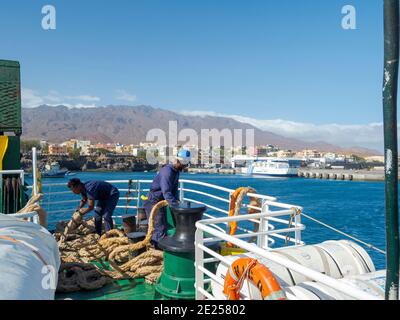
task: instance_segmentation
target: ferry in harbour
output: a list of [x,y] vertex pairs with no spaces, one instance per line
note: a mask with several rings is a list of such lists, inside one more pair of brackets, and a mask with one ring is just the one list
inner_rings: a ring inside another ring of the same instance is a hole
[[298,176],[298,172],[301,164],[301,160],[297,159],[270,158],[265,160],[257,160],[249,164],[245,169],[245,173],[251,175],[263,175],[275,177],[293,177]]

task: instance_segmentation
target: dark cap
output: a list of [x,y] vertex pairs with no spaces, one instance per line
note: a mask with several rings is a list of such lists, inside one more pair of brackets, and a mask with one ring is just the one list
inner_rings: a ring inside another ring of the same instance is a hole
[[79,180],[81,179],[75,178],[71,179],[70,179],[67,185],[68,187],[69,188],[76,187],[82,184],[83,183]]

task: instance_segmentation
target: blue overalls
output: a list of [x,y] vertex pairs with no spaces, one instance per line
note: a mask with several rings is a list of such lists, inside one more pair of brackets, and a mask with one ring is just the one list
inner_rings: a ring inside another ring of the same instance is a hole
[[89,199],[94,200],[98,200],[94,212],[95,222],[95,226],[97,234],[101,235],[102,229],[102,218],[104,218],[105,224],[105,228],[106,232],[113,229],[113,223],[112,216],[119,199],[119,193],[118,189],[114,186],[106,182],[102,181],[96,181],[95,180],[84,183],[84,194],[86,194]]
[[[150,187],[148,198],[143,205],[148,219],[149,219],[151,211],[154,205],[163,200],[167,200],[170,206],[178,205],[179,195],[178,191],[179,183],[179,172],[171,163],[163,167],[154,179]],[[158,242],[162,238],[166,236],[167,228],[167,214],[166,207],[163,207],[157,214],[154,221],[154,227],[155,229],[152,238],[153,242]]]

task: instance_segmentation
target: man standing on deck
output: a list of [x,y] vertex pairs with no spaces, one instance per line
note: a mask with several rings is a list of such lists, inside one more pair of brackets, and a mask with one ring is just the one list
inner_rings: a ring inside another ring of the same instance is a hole
[[[179,192],[178,194],[179,178],[180,172],[184,170],[190,163],[191,159],[191,152],[183,149],[179,151],[174,163],[163,166],[151,184],[148,196],[148,200],[145,201],[143,205],[145,209],[148,220],[149,219],[151,211],[154,205],[163,200],[167,200],[170,207],[179,205]],[[157,244],[159,240],[166,236],[167,228],[167,214],[166,207],[160,209],[160,212],[155,216],[154,227],[155,229],[152,238],[153,243]]]
[[[78,208],[79,213],[83,216],[94,209],[95,213],[95,226],[97,234],[101,235],[102,231],[102,220],[104,217],[105,225],[105,230],[106,232],[113,229],[113,223],[112,216],[119,199],[119,192],[116,187],[104,181],[98,181],[94,180],[83,183],[77,177],[68,181],[68,186],[74,194],[81,194],[82,198]],[[88,203],[88,207],[83,209],[86,203]],[[95,206],[95,201],[97,201],[96,209]]]

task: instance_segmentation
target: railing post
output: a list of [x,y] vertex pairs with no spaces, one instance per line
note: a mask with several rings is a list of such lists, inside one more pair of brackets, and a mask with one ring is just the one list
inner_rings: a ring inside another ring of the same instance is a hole
[[141,185],[140,180],[137,180],[137,213],[140,207],[141,193]]
[[301,214],[296,214],[295,217],[295,226],[296,230],[295,231],[295,235],[296,245],[299,245],[301,242],[301,230],[296,228],[301,224]]
[[[269,249],[269,235],[267,234],[260,234],[258,240],[259,246],[265,249]],[[260,232],[269,231],[269,224],[268,217],[264,217],[260,218]],[[263,199],[262,202],[262,208],[261,212],[263,213],[267,213],[269,211],[269,207],[266,203],[265,199]]]
[[[33,147],[32,150],[32,165],[33,183],[33,195],[37,195],[38,193],[38,189],[37,170],[37,151],[36,147]],[[31,221],[37,224],[39,223],[39,219],[38,216],[34,216]]]
[[34,146],[32,149],[32,165],[33,183],[33,195],[37,195],[38,191],[37,174],[37,154],[36,149]]
[[180,184],[180,193],[179,197],[181,202],[185,201],[184,200],[184,182],[181,181]]
[[384,74],[383,97],[384,133],[385,167],[385,190],[386,222],[386,245],[387,249],[386,262],[387,269],[386,277],[385,298],[388,300],[399,300],[399,262],[400,258],[399,229],[398,182],[398,148],[397,125],[397,105],[398,83],[399,59],[399,0],[384,0]]
[[200,248],[199,246],[204,244],[203,237],[203,231],[197,228],[196,227],[195,238],[195,296],[196,300],[204,300],[205,296],[198,290],[199,287],[203,289],[204,289],[204,275],[200,268],[204,268],[204,259],[203,255],[204,253]]

